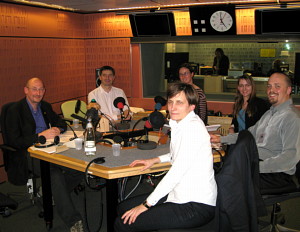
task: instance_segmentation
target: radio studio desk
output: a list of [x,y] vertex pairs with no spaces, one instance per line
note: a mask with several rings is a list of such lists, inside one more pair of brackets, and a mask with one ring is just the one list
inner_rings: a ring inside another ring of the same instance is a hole
[[[49,230],[52,226],[53,215],[51,186],[49,165],[52,163],[56,164],[80,171],[84,172],[89,162],[97,157],[105,157],[105,163],[101,164],[92,164],[89,169],[89,174],[101,177],[106,179],[106,188],[107,222],[107,231],[109,232],[113,231],[113,225],[116,215],[116,209],[118,201],[118,189],[117,180],[120,178],[150,173],[160,172],[162,171],[169,170],[171,163],[164,163],[156,164],[152,167],[142,172],[140,170],[142,166],[130,167],[128,166],[131,162],[137,159],[143,159],[152,158],[169,152],[169,143],[168,143],[157,146],[159,147],[152,150],[142,150],[135,148],[122,148],[121,151],[120,156],[112,156],[112,147],[105,145],[101,145],[97,144],[96,156],[86,156],[83,149],[78,151],[78,150],[71,148],[65,151],[57,153],[49,153],[39,150],[28,149],[30,156],[41,160],[41,175],[43,196],[44,218],[47,227]],[[214,161],[219,159],[218,154],[214,154]]]

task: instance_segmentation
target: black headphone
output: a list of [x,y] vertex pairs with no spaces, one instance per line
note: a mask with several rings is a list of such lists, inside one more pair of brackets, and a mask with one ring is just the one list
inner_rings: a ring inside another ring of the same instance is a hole
[[54,138],[54,142],[50,144],[45,145],[41,145],[46,143],[46,139],[44,135],[43,137],[42,135],[38,137],[38,143],[37,143],[33,145],[37,148],[45,148],[53,146],[59,144],[60,140],[60,137],[59,136],[55,136]]

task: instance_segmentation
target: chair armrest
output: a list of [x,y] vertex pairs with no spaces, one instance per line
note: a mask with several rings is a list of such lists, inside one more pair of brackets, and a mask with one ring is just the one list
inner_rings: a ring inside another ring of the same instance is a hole
[[8,145],[4,144],[0,144],[0,148],[4,150],[15,151],[16,151],[16,149]]

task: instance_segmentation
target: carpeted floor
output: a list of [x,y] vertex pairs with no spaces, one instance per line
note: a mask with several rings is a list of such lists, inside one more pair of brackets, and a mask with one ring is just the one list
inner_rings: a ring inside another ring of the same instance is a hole
[[[11,194],[11,198],[19,202],[18,210],[12,211],[12,216],[6,217],[0,216],[0,232],[46,232],[47,230],[45,224],[44,219],[39,217],[39,213],[43,210],[39,201],[33,206],[27,195],[26,199],[26,186],[14,186],[6,182],[1,184],[0,185],[0,192],[7,194]],[[106,227],[106,214],[102,216],[102,212],[106,212],[105,205],[105,190],[97,191],[86,188],[85,190],[77,193],[73,192],[72,197],[76,206],[84,219],[85,231],[88,232],[107,232]],[[291,200],[281,203],[282,212],[285,216],[285,226],[295,229],[300,230],[300,198]],[[54,205],[54,214],[53,227],[51,231],[56,232],[67,232],[69,230],[58,216]],[[142,182],[134,192],[133,195],[152,191],[153,187],[143,178]],[[128,180],[127,192],[129,192],[137,182],[138,178],[137,177],[133,177]],[[268,221],[270,217],[260,218],[265,221]]]

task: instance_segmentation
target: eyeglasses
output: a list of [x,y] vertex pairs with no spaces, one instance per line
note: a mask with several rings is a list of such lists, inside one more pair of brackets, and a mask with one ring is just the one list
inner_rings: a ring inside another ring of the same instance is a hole
[[179,73],[179,76],[185,76],[190,75],[190,72],[186,72],[182,73]]
[[26,87],[29,89],[34,92],[44,92],[45,90],[45,88],[38,88],[40,89],[36,88],[32,88]]

